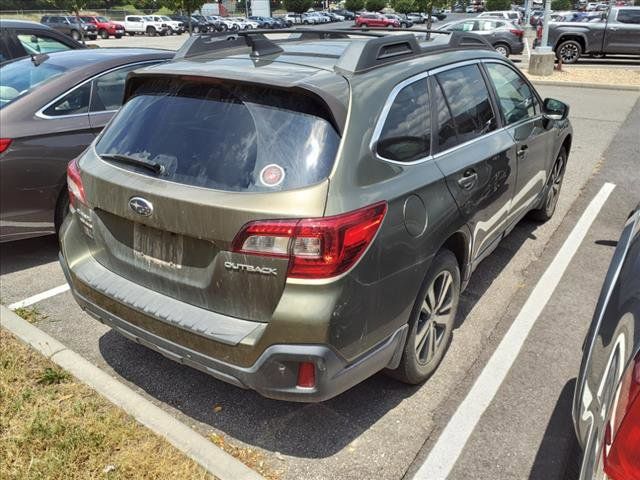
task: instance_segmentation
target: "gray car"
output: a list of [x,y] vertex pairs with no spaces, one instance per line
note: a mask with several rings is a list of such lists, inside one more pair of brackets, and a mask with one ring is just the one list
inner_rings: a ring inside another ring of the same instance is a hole
[[451,22],[437,28],[438,30],[471,32],[477,34],[482,35],[498,52],[507,57],[512,54],[518,55],[522,53],[524,49],[524,31],[519,27],[508,21],[494,18],[478,18]]
[[577,438],[577,446],[569,464],[572,475],[565,477],[583,480],[606,478],[613,480],[628,480],[640,478],[640,464],[638,456],[640,444],[640,205],[638,205],[624,226],[603,284],[591,325],[584,343],[582,360],[573,403],[573,417]]
[[126,75],[133,69],[171,58],[172,52],[143,49],[84,49],[72,51],[57,52],[16,60],[2,65],[0,72],[0,242],[54,233],[60,225],[66,211],[67,201],[65,176],[67,163],[81,153],[91,143],[121,105]]
[[203,35],[189,39],[172,62],[132,72],[127,81],[124,106],[95,142],[67,169],[72,209],[61,230],[61,264],[78,304],[90,314],[132,340],[222,380],[280,400],[319,401],[333,397],[382,369],[410,384],[422,383],[436,370],[451,340],[459,296],[477,265],[527,213],[544,222],[554,214],[573,135],[566,105],[554,99],[542,100],[519,70],[478,35],[444,31],[426,40],[424,33],[306,29],[287,38],[255,30],[230,36]]

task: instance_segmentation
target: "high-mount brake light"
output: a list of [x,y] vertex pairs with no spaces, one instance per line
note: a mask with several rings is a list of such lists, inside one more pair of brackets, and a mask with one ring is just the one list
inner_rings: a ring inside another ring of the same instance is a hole
[[86,198],[84,188],[80,174],[80,171],[77,163],[77,159],[73,159],[67,166],[67,183],[70,203],[74,208],[78,206],[78,202],[86,205]]
[[288,274],[290,278],[313,279],[329,278],[342,274],[351,268],[363,254],[374,238],[384,218],[387,208],[386,202],[380,202],[373,205],[340,215],[311,219],[273,220],[251,222],[244,226],[233,241],[232,249],[236,252],[257,255],[286,258],[290,258]]

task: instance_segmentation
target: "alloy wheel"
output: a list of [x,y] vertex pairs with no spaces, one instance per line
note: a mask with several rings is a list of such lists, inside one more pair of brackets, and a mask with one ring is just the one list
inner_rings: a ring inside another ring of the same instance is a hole
[[440,349],[446,347],[444,340],[447,329],[451,327],[453,318],[452,314],[453,296],[453,278],[450,272],[445,270],[439,273],[435,278],[428,289],[419,314],[419,318],[416,325],[415,346],[416,356],[420,364],[426,365],[436,356]]
[[578,48],[575,44],[570,43],[563,46],[560,50],[560,56],[563,62],[567,63],[571,63],[575,61],[579,57],[579,53]]
[[563,175],[564,158],[561,155],[556,162],[551,173],[550,183],[545,206],[547,212],[552,213],[557,203],[562,183]]

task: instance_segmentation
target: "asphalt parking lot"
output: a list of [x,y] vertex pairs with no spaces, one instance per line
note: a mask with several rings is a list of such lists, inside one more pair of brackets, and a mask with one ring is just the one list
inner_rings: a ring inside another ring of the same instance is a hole
[[[630,209],[637,203],[637,168],[632,162],[639,157],[640,104],[638,92],[557,87],[539,87],[542,96],[559,98],[571,105],[571,119],[576,133],[556,216],[543,226],[524,220],[478,268],[462,298],[452,345],[437,373],[421,387],[409,387],[379,374],[328,402],[306,405],[268,400],[251,391],[242,390],[175,363],[112,332],[82,312],[67,290],[35,303],[41,316],[37,326],[201,433],[223,435],[230,443],[263,451],[267,463],[285,479],[315,479],[410,478],[415,472],[421,478],[437,478],[419,469],[520,310],[586,206],[606,181],[616,185],[520,352],[504,383],[472,432],[448,478],[535,478],[546,479],[561,478],[571,433],[569,406],[580,357],[580,348],[619,232]],[[57,260],[56,238],[48,237],[1,245],[0,300],[8,305],[66,284]],[[167,41],[184,42],[185,36],[166,38],[135,37],[104,43]]]

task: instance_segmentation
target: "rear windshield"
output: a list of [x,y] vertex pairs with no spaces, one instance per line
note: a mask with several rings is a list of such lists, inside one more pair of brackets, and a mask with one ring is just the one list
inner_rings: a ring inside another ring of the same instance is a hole
[[[157,163],[165,167],[159,178],[185,184],[227,191],[276,191],[300,188],[317,183],[327,178],[333,165],[340,139],[321,103],[303,94],[269,88],[219,83],[181,83],[169,80],[147,81],[136,89],[134,96],[125,104],[98,141],[95,148],[99,155],[119,154]],[[118,165],[142,174],[156,176],[149,170],[123,164]]]
[[59,64],[54,64],[46,59],[38,66],[31,57],[26,58],[8,63],[3,66],[0,75],[0,109],[15,100],[25,95],[37,87],[65,73],[68,69]]

